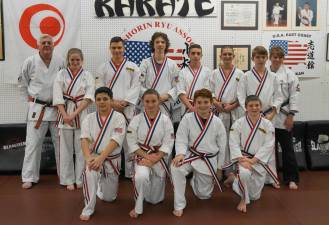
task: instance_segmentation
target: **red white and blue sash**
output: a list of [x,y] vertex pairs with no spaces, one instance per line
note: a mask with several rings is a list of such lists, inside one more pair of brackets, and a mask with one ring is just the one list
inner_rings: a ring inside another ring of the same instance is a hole
[[[74,89],[79,78],[82,77],[83,70],[82,66],[80,69],[75,76],[74,76],[69,68],[66,69],[67,75],[69,76],[70,80],[70,82],[66,90],[63,94],[63,97],[65,101],[65,110],[67,110],[67,101],[70,101],[74,103],[74,109],[75,111],[78,107],[78,102],[84,99],[84,93],[83,95],[75,96],[74,93]],[[59,111],[58,112],[56,122],[57,127],[58,126],[59,122],[63,122],[63,117]],[[79,115],[77,115],[74,120],[75,120],[76,128],[80,129],[80,119]]]
[[195,140],[193,145],[189,150],[192,154],[181,163],[181,165],[200,159],[204,161],[205,162],[219,189],[222,193],[222,189],[220,183],[220,182],[216,174],[216,172],[211,163],[209,159],[218,156],[216,155],[220,152],[215,153],[217,154],[198,152],[197,148],[205,136],[211,123],[213,119],[214,114],[210,112],[210,115],[206,121],[207,122],[203,123],[202,119],[198,114],[194,112],[194,115],[198,125],[200,127],[201,131],[196,140]]
[[255,95],[258,96],[260,95],[261,91],[262,91],[266,80],[268,76],[268,71],[265,67],[265,71],[263,77],[260,76],[258,72],[257,72],[255,68],[254,69],[253,67],[252,72],[256,78],[259,82],[259,84],[256,90]]
[[226,78],[225,74],[222,68],[219,68],[219,71],[222,78],[224,82],[223,85],[222,85],[218,95],[218,101],[220,101],[221,102],[226,89],[227,89],[227,87],[236,70],[236,69],[234,66],[229,74],[228,78]]
[[93,152],[96,152],[94,153],[99,154],[101,149],[100,148],[101,144],[104,139],[104,138],[107,139],[111,137],[107,137],[105,138],[105,133],[106,133],[112,118],[114,113],[114,112],[113,108],[106,118],[104,122],[98,112],[97,110],[96,114],[96,118],[98,125],[100,129],[98,133],[97,137],[93,146]]
[[262,120],[262,117],[259,117],[256,123],[254,125],[248,116],[246,114],[246,119],[248,124],[250,128],[251,129],[247,139],[244,145],[244,149],[242,149],[246,152],[248,152],[253,140],[254,140],[255,135],[257,132],[260,124]]
[[152,58],[151,60],[155,75],[155,80],[154,78],[153,82],[151,86],[151,89],[156,89],[157,84],[158,84],[161,77],[163,73],[164,68],[166,65],[167,61],[167,57],[165,57],[164,61],[163,61],[159,70],[157,69],[156,64],[156,63],[153,57]]
[[111,59],[110,64],[114,72],[114,74],[112,78],[108,84],[108,87],[112,90],[120,75],[125,64],[126,64],[127,60],[125,57],[123,61],[120,65],[118,69],[117,69],[112,60]]
[[188,68],[193,77],[192,83],[190,85],[187,93],[187,97],[190,101],[192,99],[192,95],[193,95],[196,84],[198,79],[200,75],[202,70],[202,66],[200,64],[200,66],[196,72],[194,72],[190,66],[189,64],[188,67]]

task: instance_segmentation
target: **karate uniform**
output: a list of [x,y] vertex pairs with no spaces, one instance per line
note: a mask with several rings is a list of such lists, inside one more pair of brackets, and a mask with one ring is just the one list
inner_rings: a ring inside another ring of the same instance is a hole
[[171,165],[171,171],[174,188],[174,206],[175,210],[183,210],[186,206],[185,190],[186,188],[186,176],[193,171],[193,177],[191,180],[191,185],[196,196],[201,199],[207,199],[211,197],[214,185],[214,180],[221,190],[216,173],[220,161],[224,154],[226,145],[226,134],[224,126],[220,119],[211,113],[209,118],[204,122],[197,113],[192,112],[186,114],[183,118],[178,128],[175,145],[176,155],[183,154],[185,158],[181,166],[177,167]]
[[[248,95],[255,95],[259,97],[262,103],[262,112],[265,116],[267,112],[272,110],[272,107],[276,107],[277,113],[279,113],[281,105],[283,101],[283,97],[281,91],[280,85],[278,79],[275,74],[270,71],[266,69],[263,77],[260,77],[254,67],[251,71],[246,72],[244,76],[242,76],[241,82],[239,82],[237,95],[239,100],[240,105],[245,109],[245,100]],[[273,150],[270,160],[269,164],[272,170],[276,173],[276,166],[275,153]],[[268,177],[266,183],[274,183],[274,181]],[[274,116],[273,122],[275,118]]]
[[158,71],[156,67],[156,61],[155,63],[153,56],[142,61],[140,66],[141,74],[140,80],[141,84],[141,91],[140,96],[142,96],[144,92],[148,89],[155,89],[160,95],[169,94],[171,98],[170,98],[165,102],[160,105],[160,109],[162,113],[163,113],[171,118],[172,114],[173,106],[177,99],[177,92],[176,87],[178,80],[178,68],[176,62],[166,57]]
[[[60,165],[60,185],[70,185],[75,183],[78,185],[82,185],[82,174],[84,167],[84,157],[81,149],[80,138],[81,133],[80,126],[81,123],[87,114],[87,108],[79,113],[73,121],[73,127],[65,123],[58,109],[58,114],[57,119],[60,136]],[[53,105],[64,105],[65,110],[68,115],[72,114],[79,106],[83,100],[87,100],[94,101],[95,84],[95,80],[92,74],[82,68],[78,72],[74,78],[70,70],[67,68],[59,71],[56,78],[55,78],[53,90]],[[75,154],[75,163],[73,159],[73,154]]]
[[110,142],[112,140],[116,142],[119,145],[103,163],[102,169],[100,171],[90,170],[86,167],[83,173],[83,190],[85,206],[82,212],[82,215],[89,216],[93,214],[96,203],[96,196],[105,201],[114,201],[117,196],[119,175],[121,167],[121,151],[122,145],[126,132],[126,127],[124,115],[113,110],[112,109],[107,118],[103,121],[97,111],[87,115],[82,124],[81,131],[81,139],[86,138],[90,141],[90,150],[92,150],[92,155],[99,155]]
[[[211,77],[211,72],[209,68],[201,65],[195,73],[189,65],[188,66],[182,69],[179,73],[179,81],[177,84],[177,94],[178,96],[182,94],[186,95],[186,96],[191,103],[193,103],[193,100],[195,91],[205,88],[210,89],[209,85],[210,75]],[[182,104],[181,111],[181,115],[184,116],[187,111],[187,109],[184,104]]]
[[287,130],[284,123],[289,113],[298,113],[298,102],[300,90],[298,77],[289,69],[286,66],[282,65],[275,74],[280,82],[281,90],[283,97],[283,102],[281,106],[279,114],[275,118],[274,123],[277,143],[280,143],[282,149],[282,153],[283,169],[282,168],[283,176],[283,180],[287,183],[291,181],[298,183],[299,181],[298,167],[296,158],[293,147],[293,143],[292,132]]
[[262,189],[264,185],[266,174],[270,173],[273,177],[277,176],[266,166],[274,150],[274,144],[275,140],[274,133],[274,127],[270,121],[262,117],[260,117],[256,124],[252,124],[248,116],[244,116],[236,121],[233,125],[230,132],[230,139],[229,141],[232,160],[238,160],[238,158],[249,154],[250,157],[255,157],[260,161],[253,165],[251,171],[238,164],[237,163],[238,172],[232,186],[233,190],[245,200],[246,204],[250,204],[250,200],[256,200],[260,198]]
[[[242,71],[235,67],[233,67],[228,77],[225,77],[223,69],[221,67],[214,70],[211,75],[210,80],[210,88],[216,99],[222,103],[233,103],[238,101],[237,96],[237,90],[238,84],[242,76],[244,75]],[[224,112],[218,113],[217,111],[216,114],[222,121],[225,127],[227,136],[227,141],[229,137],[229,130],[232,125],[240,116],[242,110],[240,106],[228,113]],[[226,162],[230,160],[229,145],[227,145],[224,160]],[[224,162],[221,162],[221,166],[224,163]]]
[[35,54],[35,55],[28,57],[24,62],[21,69],[18,80],[18,84],[21,94],[25,102],[30,95],[33,99],[33,102],[28,102],[27,128],[26,135],[26,145],[22,173],[22,182],[32,182],[37,183],[39,179],[39,173],[43,140],[49,128],[51,135],[55,151],[55,156],[57,167],[57,171],[59,171],[58,165],[59,165],[58,129],[56,126],[56,108],[54,108],[52,103],[53,93],[53,83],[57,73],[60,69],[64,68],[64,60],[60,57],[54,54],[48,67],[46,65],[41,58],[39,54]]
[[313,15],[313,11],[309,9],[309,10],[302,9],[300,12],[299,18],[300,20],[300,26],[303,27],[308,27],[312,26]]
[[[124,109],[123,113],[126,119],[127,125],[134,115],[135,108],[137,104],[139,96],[140,90],[140,84],[139,80],[140,76],[140,70],[136,64],[129,61],[125,58],[124,60],[117,69],[112,61],[110,61],[102,64],[98,69],[96,73],[96,87],[107,86],[113,91],[113,100],[123,100],[128,102],[130,104]],[[128,153],[127,141],[125,140],[123,144],[125,159],[125,177],[132,178],[133,171],[131,157]]]
[[133,178],[135,201],[135,211],[138,215],[143,213],[143,203],[144,199],[152,204],[156,204],[164,200],[165,192],[165,184],[166,174],[169,175],[168,160],[173,148],[174,140],[174,132],[172,123],[169,117],[160,112],[152,122],[145,111],[135,116],[129,124],[127,132],[127,137],[130,153],[134,153],[140,149],[150,153],[160,151],[166,154],[164,157],[150,168],[145,166],[138,165],[139,156],[135,155],[135,173]]
[[281,11],[285,10],[284,9],[284,8],[278,5],[274,5],[273,8],[272,13],[273,21],[273,25],[279,25],[279,21],[281,16]]

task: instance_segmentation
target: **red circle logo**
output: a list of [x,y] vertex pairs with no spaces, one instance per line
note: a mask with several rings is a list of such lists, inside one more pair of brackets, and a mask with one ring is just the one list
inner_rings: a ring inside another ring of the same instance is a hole
[[[49,34],[54,38],[54,42],[55,46],[60,42],[64,34],[65,26],[65,21],[63,16],[61,12],[56,8],[50,5],[46,4],[37,4],[29,7],[25,9],[20,19],[19,26],[19,30],[22,37],[25,42],[31,47],[37,49],[37,42],[39,37],[43,34]],[[32,29],[37,26],[40,29]]]

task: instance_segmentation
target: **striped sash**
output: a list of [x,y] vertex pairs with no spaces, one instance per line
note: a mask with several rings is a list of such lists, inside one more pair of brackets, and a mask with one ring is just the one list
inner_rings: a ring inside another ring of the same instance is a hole
[[228,85],[231,80],[231,77],[232,79],[234,72],[235,74],[236,69],[237,68],[233,67],[227,79],[222,68],[219,68],[219,71],[222,78],[224,82],[223,85],[222,85],[218,95],[218,101],[220,101],[221,102],[226,89],[227,89]]
[[165,57],[164,61],[163,61],[159,70],[157,70],[156,65],[156,63],[153,57],[152,56],[152,60],[151,60],[155,75],[155,80],[154,78],[153,82],[151,86],[151,89],[156,89],[156,87],[163,73],[164,68],[167,62],[167,57]]
[[200,66],[196,72],[194,74],[194,72],[190,66],[189,64],[188,67],[188,68],[193,77],[192,83],[190,85],[187,93],[187,97],[188,99],[192,99],[192,96],[194,92],[195,86],[200,75],[202,70],[202,66],[200,64]]
[[254,125],[251,121],[250,119],[246,114],[246,119],[248,124],[250,128],[251,129],[247,139],[244,145],[244,151],[247,152],[248,152],[252,142],[254,139],[256,132],[257,132],[261,122],[262,118],[263,117],[259,117],[256,123]]
[[269,70],[265,69],[265,72],[262,78],[258,73],[255,68],[254,69],[253,67],[252,72],[256,78],[259,82],[259,84],[256,90],[255,95],[258,96],[260,95],[261,91],[262,91],[266,80],[268,76],[268,71]]
[[205,123],[203,123],[201,118],[200,117],[197,113],[194,113],[195,117],[196,120],[201,130],[201,131],[196,140],[195,140],[193,145],[189,150],[191,153],[191,155],[183,161],[180,165],[193,162],[194,161],[199,159],[203,160],[206,164],[219,189],[222,193],[222,189],[220,183],[220,182],[216,174],[216,172],[211,163],[209,159],[217,156],[219,152],[215,153],[217,154],[199,152],[197,149],[198,145],[200,144],[204,137],[212,121],[214,115],[212,112]]
[[[96,117],[98,125],[100,129],[100,131],[99,131],[95,142],[93,146],[93,150],[91,150],[97,154],[99,154],[101,149],[99,149],[101,144],[104,139],[104,137],[106,133],[112,118],[114,113],[114,111],[112,108],[111,111],[104,121],[102,119],[98,112],[96,112]],[[105,139],[107,139],[110,137],[106,137]]]
[[112,78],[108,84],[108,87],[112,90],[120,75],[123,68],[127,61],[127,60],[125,57],[123,61],[120,65],[117,71],[115,64],[114,66],[114,64],[112,60],[111,59],[110,64],[114,72],[114,74]]

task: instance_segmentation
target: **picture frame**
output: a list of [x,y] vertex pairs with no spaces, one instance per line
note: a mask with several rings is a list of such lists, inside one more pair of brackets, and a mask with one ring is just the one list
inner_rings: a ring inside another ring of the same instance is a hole
[[292,13],[292,1],[290,0],[264,0],[263,7],[263,29],[266,30],[291,30]]
[[0,61],[4,61],[5,59],[5,54],[4,37],[4,32],[3,15],[3,2],[4,1],[0,0]]
[[235,56],[233,63],[236,67],[245,72],[250,70],[251,68],[251,45],[214,45],[213,47],[214,61],[214,69],[218,68],[218,65],[220,65],[220,56],[221,48],[225,46],[229,46],[233,47],[234,52]]
[[258,30],[258,1],[221,1],[221,29],[224,30]]
[[327,44],[326,57],[326,61],[329,62],[329,32],[327,35]]
[[293,3],[292,12],[293,17],[292,18],[292,29],[295,30],[320,30],[320,15],[319,4],[319,0],[315,0],[311,1],[307,0],[295,0],[291,2]]

